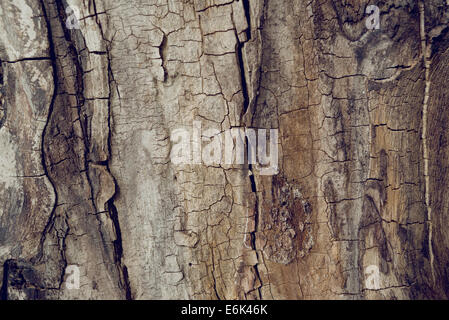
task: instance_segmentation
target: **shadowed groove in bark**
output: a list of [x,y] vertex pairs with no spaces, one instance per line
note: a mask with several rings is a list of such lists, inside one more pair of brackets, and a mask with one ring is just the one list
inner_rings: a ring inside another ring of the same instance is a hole
[[[251,165],[250,163],[248,169],[251,173],[249,176],[250,181],[251,189],[255,196],[254,213],[255,217],[253,218],[255,219],[254,226],[255,224],[254,231],[250,232],[251,238],[251,248],[255,251],[258,262],[260,258],[256,245],[256,238],[258,229],[259,217],[259,205],[257,188],[256,183],[254,176],[252,163]],[[257,288],[260,300],[263,300],[261,288],[263,284],[259,271],[257,263],[253,268],[256,275],[260,282],[260,286]],[[248,139],[246,136],[246,145],[248,145]]]
[[126,299],[129,300],[133,300],[132,295],[128,273],[128,270],[126,266],[122,261],[123,253],[122,240],[122,236],[120,226],[118,213],[116,208],[113,202],[113,197],[108,203],[109,215],[113,223],[116,234],[116,240],[113,241],[115,252],[114,250],[115,262],[121,271],[123,279],[123,286],[125,291]]
[[3,102],[3,66],[2,64],[3,62],[0,58],[0,129],[1,129],[6,119],[7,113],[6,107]]
[[167,37],[164,33],[162,39],[160,46],[159,47],[159,53],[161,61],[161,66],[163,70],[164,74],[163,82],[166,82],[168,74],[167,75],[166,60],[167,42]]
[[252,35],[251,20],[250,11],[250,7],[249,0],[242,0],[245,16],[247,21],[248,27],[246,31],[247,39],[247,41],[251,40]]
[[242,121],[242,118],[248,109],[249,105],[249,100],[248,87],[245,75],[245,66],[243,58],[243,54],[242,52],[244,45],[245,42],[240,42],[238,38],[237,31],[235,31],[236,40],[237,42],[236,46],[237,60],[240,71],[242,92],[244,100],[243,102],[243,106],[240,117],[240,121]]

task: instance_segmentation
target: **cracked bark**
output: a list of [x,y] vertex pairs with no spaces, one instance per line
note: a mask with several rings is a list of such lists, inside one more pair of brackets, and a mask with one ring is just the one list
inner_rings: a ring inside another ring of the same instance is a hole
[[[446,1],[384,1],[381,5],[381,30],[367,30],[365,9],[370,1],[233,0],[193,1],[105,0],[8,0],[0,2],[0,191],[0,269],[1,299],[374,299],[447,298],[449,294],[448,205],[444,191],[448,185],[447,82],[449,55],[449,7]],[[201,121],[203,129],[215,128],[222,132],[233,127],[279,129],[279,173],[274,176],[259,175],[258,165],[176,165],[170,162],[171,134],[176,128],[194,128],[194,121]],[[65,8],[69,5],[80,8],[80,29],[67,29]],[[80,267],[80,289],[68,290],[66,268],[72,264]],[[380,270],[380,288],[366,287],[366,268],[374,264]]]

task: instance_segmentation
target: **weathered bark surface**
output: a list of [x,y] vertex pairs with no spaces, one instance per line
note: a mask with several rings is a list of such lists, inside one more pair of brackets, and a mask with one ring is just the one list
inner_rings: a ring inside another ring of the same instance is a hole
[[[449,298],[449,198],[445,196],[449,183],[448,83],[449,67],[449,3],[445,0],[380,1],[380,30],[367,30],[365,10],[368,0],[233,0],[3,0],[0,4],[0,260],[1,297],[7,299],[372,299]],[[178,128],[191,128],[196,120],[204,127],[223,131],[232,127],[279,128],[279,174],[271,176],[261,175],[257,167],[245,165],[175,165],[170,161],[171,133]],[[76,265],[81,270],[80,289],[66,288],[66,267]],[[380,269],[380,288],[366,287],[366,268],[372,264]],[[80,29],[67,29],[66,6],[80,8]]]

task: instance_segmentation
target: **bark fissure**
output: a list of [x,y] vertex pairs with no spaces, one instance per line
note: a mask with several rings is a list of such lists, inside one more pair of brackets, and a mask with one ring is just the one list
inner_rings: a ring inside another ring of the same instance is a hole
[[243,58],[243,49],[246,42],[240,42],[238,36],[237,32],[235,29],[235,34],[237,42],[236,49],[238,65],[240,70],[240,78],[242,90],[243,98],[243,106],[240,117],[240,121],[241,123],[243,119],[243,115],[247,112],[249,105],[249,100],[248,87],[246,78],[245,73],[245,66]]
[[247,42],[248,41],[250,41],[252,37],[251,17],[249,0],[242,0],[243,6],[244,11],[248,27],[246,31]]
[[[59,89],[59,82],[56,61],[57,60],[56,56],[55,45],[53,41],[53,33],[50,20],[44,0],[40,0],[40,5],[46,25],[48,37],[49,51],[52,68],[53,78],[53,91],[46,122],[42,132],[41,145],[41,152],[42,166],[44,173],[51,185],[54,197],[54,201],[50,216],[41,236],[38,254],[36,258],[37,261],[41,261],[43,257],[43,248],[47,233],[48,233],[54,224],[55,212],[58,202],[58,195],[55,183],[49,172],[48,168],[52,165],[51,163],[47,164],[46,145],[47,143],[46,138],[50,123],[51,115],[52,117],[56,97]],[[61,272],[61,276],[60,287],[64,276],[65,267]],[[63,253],[61,253],[61,257],[67,266]]]
[[[256,276],[260,283],[259,287],[255,288],[258,292],[260,300],[263,300],[261,288],[263,285],[262,279],[259,272],[258,265],[260,259],[258,250],[256,246],[256,239],[258,230],[259,218],[259,202],[258,198],[259,196],[257,191],[257,187],[253,171],[253,167],[250,163],[248,169],[250,173],[249,177],[250,181],[251,189],[255,197],[254,212],[254,230],[250,233],[251,239],[251,247],[255,252],[257,260],[257,264],[253,267]],[[246,140],[246,145],[248,145],[248,140]]]
[[[112,178],[115,188],[114,194],[108,202],[107,206],[110,218],[113,222],[116,235],[116,240],[114,240],[114,247],[115,261],[121,273],[126,300],[132,300],[133,298],[127,267],[123,260],[123,244],[121,227],[120,226],[118,210],[114,204],[114,199],[117,193],[118,187],[117,181],[110,170],[109,163],[110,158],[112,155],[112,131],[111,122],[112,118],[111,107],[111,102],[113,91],[112,84],[115,82],[111,65],[111,55],[109,46],[109,42],[106,46],[106,53],[108,60],[108,86],[109,90],[108,97],[108,114],[107,118],[108,136],[107,141],[108,153],[108,157],[104,164],[103,164]],[[163,65],[164,65],[164,50],[163,44],[165,46],[167,40],[164,34],[164,39],[161,45],[161,57]],[[100,30],[103,40],[106,41],[104,36],[103,29],[100,22],[96,20]],[[167,76],[167,72],[164,66],[164,81],[165,83]],[[94,11],[97,16],[97,10],[95,0],[94,3]]]

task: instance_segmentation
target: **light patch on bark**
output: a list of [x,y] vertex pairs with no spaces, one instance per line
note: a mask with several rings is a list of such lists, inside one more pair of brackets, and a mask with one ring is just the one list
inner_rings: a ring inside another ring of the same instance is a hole
[[424,168],[425,190],[425,201],[427,210],[428,232],[428,246],[432,279],[435,284],[434,257],[432,245],[432,211],[430,199],[430,194],[429,190],[430,186],[429,165],[429,155],[427,129],[428,131],[428,106],[430,87],[431,83],[430,78],[430,62],[431,48],[427,43],[427,37],[425,29],[425,12],[424,1],[419,1],[420,21],[420,26],[421,46],[422,54],[425,70],[425,90],[423,103],[422,120],[422,142],[423,152]]

